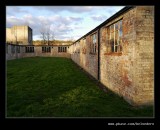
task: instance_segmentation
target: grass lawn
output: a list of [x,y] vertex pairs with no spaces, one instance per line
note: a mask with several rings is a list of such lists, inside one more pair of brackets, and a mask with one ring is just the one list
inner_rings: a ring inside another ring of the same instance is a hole
[[79,69],[71,59],[64,58],[42,57],[36,57],[32,58],[25,58],[7,61],[7,94],[6,98],[7,104],[7,117],[153,117],[153,107],[148,107],[138,108],[130,106],[129,104],[120,97],[116,95],[111,92],[106,93],[99,88],[83,71]]

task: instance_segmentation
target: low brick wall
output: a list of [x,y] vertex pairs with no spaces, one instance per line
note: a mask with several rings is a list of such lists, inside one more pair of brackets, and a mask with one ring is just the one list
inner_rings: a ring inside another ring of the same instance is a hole
[[[37,56],[48,57],[63,57],[70,58],[70,54],[68,48],[68,46],[63,46],[67,48],[66,52],[58,52],[58,47],[63,47],[61,46],[30,46],[24,45],[26,46],[21,45],[7,44],[6,45],[6,60],[10,60],[18,58],[31,57]],[[42,52],[42,47],[50,47],[51,51],[50,49],[50,52]],[[26,47],[33,47],[34,49],[34,51],[32,52],[26,52]],[[18,47],[20,51],[18,52],[17,48],[18,50]]]

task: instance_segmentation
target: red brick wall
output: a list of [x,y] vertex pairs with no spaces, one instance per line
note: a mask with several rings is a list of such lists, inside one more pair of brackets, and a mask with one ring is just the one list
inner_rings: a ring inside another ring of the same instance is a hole
[[[107,24],[100,28],[100,82],[108,88],[119,95],[124,97],[125,100],[134,105],[144,105],[153,104],[154,100],[154,74],[153,76],[154,68],[154,10],[154,6],[137,6],[133,8],[118,16]],[[97,44],[97,54],[90,54],[90,46],[91,40],[89,36],[93,34],[89,34],[86,38],[86,44],[83,43],[83,39],[80,39],[80,53],[71,53],[71,57],[73,61],[83,68],[94,77],[97,79],[98,73],[98,41]],[[122,19],[122,28],[123,32],[122,39],[122,52],[118,53],[108,53],[107,50],[107,27],[108,27],[116,22]],[[77,45],[72,45],[71,48],[76,46]]]
[[153,98],[154,96],[153,74],[154,64],[153,65],[154,60],[154,49],[153,51],[154,43],[154,29],[153,25],[154,15],[153,11],[154,11],[153,7],[145,7],[138,6],[134,8],[113,20],[108,25],[117,20],[123,18],[123,23],[122,54],[106,54],[106,43],[105,39],[106,35],[106,29],[104,28],[101,29],[101,35],[100,62],[101,67],[100,74],[100,81],[110,89],[116,93],[122,96],[129,102],[134,105],[152,104],[154,100]]

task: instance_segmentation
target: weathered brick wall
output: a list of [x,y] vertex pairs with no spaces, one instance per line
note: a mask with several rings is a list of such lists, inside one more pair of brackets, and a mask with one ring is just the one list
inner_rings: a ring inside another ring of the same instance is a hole
[[16,57],[16,53],[12,53],[11,50],[11,45],[6,45],[6,59],[9,60],[17,58]]
[[115,53],[107,54],[106,50],[107,34],[106,29],[105,27],[101,29],[101,36],[102,34],[101,43],[101,49],[100,53],[101,57],[100,60],[101,64],[100,69],[100,81],[110,89],[114,92],[124,97],[126,100],[131,101],[132,101],[134,91],[134,69],[135,71],[134,66],[135,59],[134,54],[136,39],[136,33],[134,28],[134,24],[136,16],[136,10],[135,8],[131,10],[130,10],[124,14],[118,17],[112,21],[107,24],[106,26],[110,25],[115,22],[123,18],[122,23],[122,28],[123,32],[122,39],[122,53],[117,54]]
[[114,92],[122,96],[129,102],[134,105],[150,104],[153,103],[153,98],[154,94],[153,89],[154,88],[153,83],[153,58],[154,60],[153,50],[154,40],[153,33],[154,35],[153,22],[154,17],[153,12],[153,7],[142,7],[138,6],[130,10],[115,19],[107,24],[106,26],[111,24],[120,19],[123,18],[123,25],[122,23],[123,28],[122,47],[122,54],[114,54],[116,53],[108,54],[106,52],[106,42],[107,36],[106,38],[107,33],[105,27],[101,28],[100,35],[101,33],[100,44],[101,48],[100,49],[100,80],[103,84]]
[[88,71],[88,66],[87,62],[88,64],[87,58],[88,60],[88,55],[86,54],[89,54],[89,50],[87,50],[87,42],[86,38],[84,39],[82,39],[80,43],[80,51],[81,49],[80,54],[80,58],[81,56],[80,61],[80,66],[86,71]]
[[136,20],[135,24],[136,36],[135,55],[135,65],[134,63],[135,69],[134,77],[136,93],[133,94],[133,100],[138,104],[153,104],[154,98],[154,6],[137,6],[136,11]]
[[62,52],[58,53],[58,46],[50,46],[51,48],[51,52],[49,53],[42,53],[42,46],[34,46],[34,52],[30,53],[26,53],[25,48],[27,46],[23,46],[19,45],[20,47],[20,53],[16,53],[16,50],[15,51],[15,53],[12,53],[11,48],[13,46],[15,46],[15,49],[16,49],[16,45],[8,44],[6,46],[6,59],[9,60],[18,58],[29,57],[39,56],[46,57],[63,57],[70,58],[70,54],[67,50],[66,54],[65,52]]
[[[97,77],[98,75],[98,34],[96,38],[97,40],[96,45],[97,49],[96,50],[97,52],[95,54],[91,54],[90,51],[91,38],[89,37],[93,34],[97,32],[93,32],[93,33],[87,36],[86,38],[86,42],[84,44],[84,39],[81,39],[79,43],[78,42],[72,45],[71,48],[73,48],[73,53],[71,55],[72,60],[75,62],[94,77],[97,79],[99,77]],[[80,49],[80,53],[78,53],[78,49]]]
[[[96,53],[94,54],[90,53],[90,47],[91,41],[90,34],[87,38],[88,42],[87,40],[87,50],[88,50],[86,63],[88,70],[88,71],[94,78],[98,79],[98,35],[96,35],[97,42],[96,43]],[[96,32],[98,31],[94,32],[94,33],[98,33]]]
[[73,61],[79,65],[80,65],[80,54],[78,52],[78,43],[76,43],[72,45],[72,49],[71,58]]

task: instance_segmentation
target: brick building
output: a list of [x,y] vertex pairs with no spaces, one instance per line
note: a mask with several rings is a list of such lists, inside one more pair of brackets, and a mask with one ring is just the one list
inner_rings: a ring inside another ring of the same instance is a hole
[[154,6],[136,6],[134,7],[126,7],[121,10],[101,24],[97,27],[86,34],[80,38],[71,45],[71,59],[75,62],[95,78],[98,80],[108,88],[119,95],[124,97],[125,100],[134,105],[142,105],[153,104],[154,100]]
[[33,45],[20,45],[10,44],[6,44],[6,60],[10,60],[19,58],[30,57],[40,56],[45,57],[63,57],[70,58],[69,47],[69,45],[58,45],[60,46],[54,45],[35,45],[37,46]]
[[[42,46],[23,46],[17,47],[23,50],[19,54],[18,58],[32,56],[58,56],[71,58],[75,62],[96,79],[112,91],[123,97],[126,101],[133,105],[147,105],[154,104],[154,6],[130,6],[124,8],[115,14],[98,26],[77,40],[71,45],[66,46],[66,47],[58,45],[59,46],[47,46],[51,48],[49,49]],[[8,43],[7,48],[10,52],[7,51],[7,58],[12,59],[16,58],[16,54],[11,53],[15,49],[14,45],[9,45]],[[42,53],[48,49],[49,53]],[[27,47],[29,48],[27,51]]]

